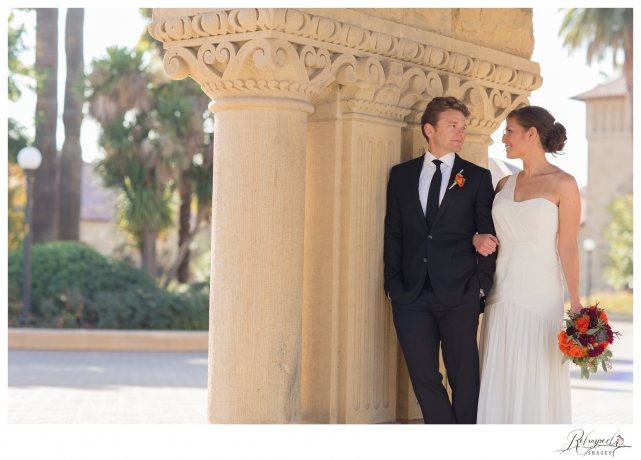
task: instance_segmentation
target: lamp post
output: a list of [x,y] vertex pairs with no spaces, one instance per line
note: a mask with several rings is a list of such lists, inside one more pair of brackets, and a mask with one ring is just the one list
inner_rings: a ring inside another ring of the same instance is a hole
[[23,270],[23,291],[22,295],[23,305],[22,311],[19,318],[20,325],[24,326],[26,315],[31,313],[31,228],[31,215],[32,205],[31,200],[33,175],[35,170],[40,166],[42,159],[41,151],[34,147],[24,147],[18,154],[17,161],[26,173],[27,191],[25,210],[25,223]]
[[588,258],[587,259],[587,303],[586,307],[590,306],[591,282],[591,265],[592,253],[596,247],[596,242],[590,238],[586,238],[583,242],[583,247],[587,253]]

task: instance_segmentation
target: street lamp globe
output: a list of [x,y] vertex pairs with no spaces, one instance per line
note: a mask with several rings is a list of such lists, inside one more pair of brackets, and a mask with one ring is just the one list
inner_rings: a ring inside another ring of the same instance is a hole
[[583,242],[583,247],[587,252],[591,252],[595,250],[596,246],[596,242],[592,239],[590,238],[586,238]]
[[33,147],[23,147],[19,152],[17,158],[19,164],[23,169],[28,170],[33,170],[37,169],[40,165],[42,161],[42,154],[37,148]]

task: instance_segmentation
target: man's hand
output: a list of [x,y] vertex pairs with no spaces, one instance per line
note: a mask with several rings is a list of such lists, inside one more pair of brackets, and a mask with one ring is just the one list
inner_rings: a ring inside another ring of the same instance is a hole
[[498,239],[494,236],[490,234],[475,234],[472,242],[477,252],[483,256],[488,256],[496,251],[496,249],[499,243]]

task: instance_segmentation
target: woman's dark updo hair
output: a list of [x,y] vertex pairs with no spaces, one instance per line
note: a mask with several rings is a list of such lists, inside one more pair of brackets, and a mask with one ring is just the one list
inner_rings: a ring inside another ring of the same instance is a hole
[[545,152],[557,153],[563,150],[567,140],[566,129],[561,123],[555,122],[555,119],[550,112],[541,107],[535,106],[524,106],[509,112],[507,119],[514,118],[517,123],[526,130],[532,127],[536,128],[540,138],[540,140]]

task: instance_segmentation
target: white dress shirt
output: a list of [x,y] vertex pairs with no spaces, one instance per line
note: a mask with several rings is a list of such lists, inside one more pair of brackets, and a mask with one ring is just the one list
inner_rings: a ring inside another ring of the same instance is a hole
[[[419,182],[419,194],[421,205],[425,215],[429,189],[431,181],[436,170],[436,166],[432,161],[437,159],[429,151],[425,151],[424,161],[420,175]],[[439,199],[439,207],[450,183],[450,179],[454,161],[455,159],[455,152],[451,152],[438,159],[442,162],[440,166],[442,177]]]

